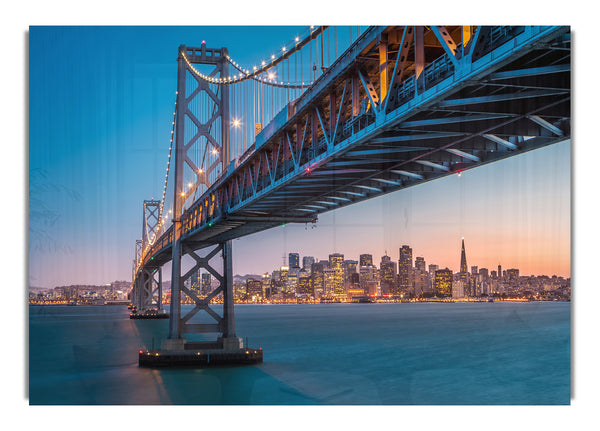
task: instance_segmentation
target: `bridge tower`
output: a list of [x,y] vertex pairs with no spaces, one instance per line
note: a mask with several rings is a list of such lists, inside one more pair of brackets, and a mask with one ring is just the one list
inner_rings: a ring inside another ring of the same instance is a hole
[[[140,276],[135,279],[133,304],[136,305],[139,311],[149,310],[156,307],[158,310],[162,309],[162,267],[159,265],[154,265],[150,264],[140,268]],[[142,256],[144,250],[156,240],[160,233],[160,208],[161,202],[157,200],[144,200],[143,205],[142,234],[143,239],[136,241],[136,267]]]
[[[203,193],[227,167],[230,160],[230,127],[229,88],[226,84],[217,86],[199,78],[195,72],[200,67],[207,76],[222,78],[227,77],[229,73],[226,48],[208,49],[203,41],[201,48],[193,48],[183,45],[179,46],[175,147],[174,192],[174,205],[170,318],[168,339],[163,342],[163,350],[184,350],[187,342],[181,335],[192,333],[216,333],[221,335],[217,340],[218,346],[224,349],[238,349],[242,347],[242,339],[235,336],[233,305],[233,286],[231,240],[216,244],[194,244],[186,241],[181,237],[182,227],[182,218],[187,198],[198,192]],[[185,281],[201,269],[205,269],[219,281],[219,286],[203,299],[184,285]],[[199,310],[204,310],[216,321],[212,324],[187,323]],[[181,293],[193,299],[195,307],[183,317],[181,311]],[[220,293],[223,298],[223,312],[221,316],[209,307],[210,300]],[[182,257],[186,255],[192,257],[196,263],[192,269],[182,274]],[[218,257],[223,261],[221,270],[212,267],[209,261]],[[189,154],[193,151],[205,155],[199,163]],[[212,247],[205,257],[200,257],[195,251]]]

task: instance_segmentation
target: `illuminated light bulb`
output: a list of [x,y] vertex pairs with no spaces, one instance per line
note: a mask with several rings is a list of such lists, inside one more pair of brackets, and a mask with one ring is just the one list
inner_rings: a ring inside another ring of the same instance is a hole
[[296,37],[295,40],[297,43],[299,41],[299,37]]
[[275,57],[274,53],[271,57],[273,60]]
[[264,66],[266,64],[265,60],[264,62],[263,60],[261,64]]
[[285,47],[284,47],[282,47],[282,51],[284,51],[285,53],[286,49]]

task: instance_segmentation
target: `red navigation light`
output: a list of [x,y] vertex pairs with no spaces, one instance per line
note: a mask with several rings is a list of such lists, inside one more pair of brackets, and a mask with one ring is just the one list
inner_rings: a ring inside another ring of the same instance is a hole
[[458,172],[457,173],[460,178],[461,174],[462,170],[460,169],[456,171]]
[[306,169],[306,173],[310,173],[311,171],[311,169],[309,165]]
[[141,350],[139,350],[139,354],[142,354],[144,352]]

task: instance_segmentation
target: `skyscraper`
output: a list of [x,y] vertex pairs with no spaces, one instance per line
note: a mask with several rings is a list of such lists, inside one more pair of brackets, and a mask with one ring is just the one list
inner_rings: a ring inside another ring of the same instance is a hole
[[468,272],[466,257],[464,241],[464,237],[462,240],[461,254],[460,271],[460,276],[461,280],[462,280],[466,279],[466,275]]
[[202,282],[202,293],[204,294],[208,294],[210,293],[212,289],[211,284],[211,274],[209,273],[202,273],[201,279],[202,278],[201,284]]
[[345,277],[344,255],[339,253],[329,254],[329,267],[335,271],[334,287],[333,291],[334,295],[345,295],[344,281]]
[[324,296],[330,299],[334,297],[335,289],[335,283],[336,271],[333,269],[323,269],[323,296]]
[[298,268],[300,267],[299,262],[299,253],[289,253],[288,258],[289,264],[289,268]]
[[447,268],[440,270],[435,271],[435,295],[438,297],[448,297],[452,296],[452,271]]
[[424,257],[416,257],[415,260],[415,268],[425,272],[426,270],[426,263],[424,259]]
[[398,285],[400,293],[408,294],[412,287],[412,250],[408,245],[403,245],[399,251],[398,278]]
[[396,263],[392,261],[390,257],[386,255],[387,256],[382,256],[380,266],[380,279],[381,295],[397,295],[396,282]]
[[250,300],[260,300],[264,297],[262,281],[248,278],[246,282],[246,288],[247,298]]
[[298,278],[298,282],[297,293],[299,295],[305,295],[309,297],[315,296],[312,287],[311,279],[308,275],[303,275]]
[[315,298],[319,298],[323,295],[324,291],[324,272],[323,264],[319,263],[313,263],[311,266],[311,276],[313,289]]
[[359,258],[359,266],[372,266],[373,264],[373,259],[371,254],[361,254]]
[[365,295],[369,294],[369,289],[370,283],[376,282],[375,281],[374,267],[371,265],[361,266],[359,275],[360,287],[364,292]]
[[303,264],[302,263],[303,270],[308,271],[309,271],[310,273],[312,264],[315,262],[315,258],[311,256],[304,256],[302,260]]

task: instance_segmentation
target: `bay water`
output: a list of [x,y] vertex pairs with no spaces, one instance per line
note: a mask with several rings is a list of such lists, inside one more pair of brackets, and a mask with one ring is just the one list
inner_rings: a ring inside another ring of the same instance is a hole
[[[480,303],[264,304],[239,304],[235,306],[236,334],[252,347],[264,349],[264,363],[253,366],[209,368],[151,369],[138,367],[138,350],[158,347],[168,334],[168,320],[131,320],[126,306],[29,306],[28,393],[30,405],[410,405],[569,405],[571,392],[571,303],[541,302],[517,303]],[[192,306],[183,306],[183,313]]]

